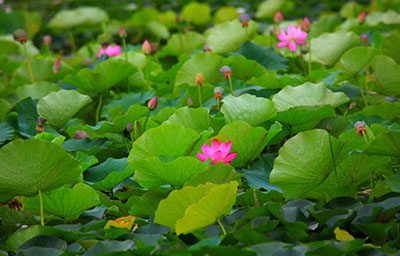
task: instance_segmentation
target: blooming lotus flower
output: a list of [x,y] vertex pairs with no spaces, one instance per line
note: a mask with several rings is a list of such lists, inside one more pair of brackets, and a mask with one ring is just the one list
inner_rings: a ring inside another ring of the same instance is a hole
[[283,21],[283,16],[281,12],[279,11],[275,13],[274,17],[274,21],[275,23],[279,23]]
[[300,27],[296,27],[292,25],[290,25],[287,30],[287,35],[283,29],[282,28],[280,32],[277,36],[280,41],[277,45],[278,48],[288,47],[290,51],[294,52],[297,48],[297,45],[303,45],[307,44],[306,40],[307,34],[306,32],[302,31]]
[[142,45],[142,50],[143,54],[145,54],[146,55],[151,53],[151,46],[148,40],[145,40],[143,44]]
[[105,49],[103,48],[99,50],[97,57],[99,58],[104,54],[110,57],[114,56],[118,56],[121,55],[121,47],[119,45],[111,46],[113,45],[108,45]]
[[230,141],[226,143],[224,142],[221,143],[216,139],[212,141],[211,146],[208,146],[208,145],[204,143],[201,148],[203,154],[197,152],[197,156],[200,161],[204,162],[208,159],[210,158],[214,161],[211,162],[212,165],[220,161],[221,161],[229,165],[232,160],[237,156],[237,152],[230,153],[232,144],[232,142]]

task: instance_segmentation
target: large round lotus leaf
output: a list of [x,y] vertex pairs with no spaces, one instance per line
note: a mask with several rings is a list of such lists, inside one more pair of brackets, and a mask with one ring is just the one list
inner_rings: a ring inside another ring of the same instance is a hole
[[182,11],[180,15],[180,19],[189,23],[194,23],[192,24],[200,25],[205,24],[210,21],[211,17],[210,13],[211,13],[210,7],[205,3],[191,2],[183,7]]
[[373,12],[367,15],[366,20],[367,21],[365,21],[368,26],[376,26],[380,24],[381,23],[387,25],[400,24],[400,14],[399,14],[392,10],[390,10],[386,12]]
[[209,112],[207,108],[194,108],[182,107],[184,108],[177,109],[174,114],[170,116],[168,120],[163,123],[177,123],[182,125],[185,127],[190,128],[200,133],[201,132],[208,129],[210,126],[210,118],[208,112]]
[[221,76],[219,69],[220,69],[223,59],[222,57],[214,53],[210,52],[200,53],[188,60],[181,66],[176,75],[175,86],[187,84],[194,87],[196,86],[196,74],[201,73],[204,75],[204,83],[214,84]]
[[[138,69],[143,70],[145,69],[146,65],[146,56],[142,53],[132,51],[128,51],[127,56],[128,54],[128,60],[131,64],[135,65]],[[125,54],[121,54],[121,55],[114,57],[114,59],[120,59],[125,60]]]
[[176,230],[177,234],[190,232],[202,227],[213,224],[217,219],[223,215],[230,213],[232,207],[236,200],[236,195],[238,183],[234,181],[228,184],[224,184],[220,185],[209,183],[195,187],[188,186],[180,190],[176,190],[170,193],[167,198],[161,201],[155,214],[154,222],[163,225],[168,226],[171,230]]
[[196,144],[200,139],[198,133],[191,129],[186,128],[179,124],[164,124],[158,127],[154,128],[147,131],[133,143],[131,151],[128,158],[128,162],[132,163],[136,160],[144,159],[146,158],[155,156],[163,162],[170,161],[175,159],[180,156],[186,156],[191,154]]
[[20,100],[30,97],[33,99],[39,99],[47,95],[52,92],[58,91],[62,88],[60,86],[56,84],[43,81],[39,82],[34,83],[36,84],[26,85],[17,88],[16,93],[16,94]]
[[170,55],[175,56],[179,56],[183,54],[188,54],[195,50],[201,50],[205,43],[205,39],[203,35],[192,31],[182,34],[173,34],[169,40],[168,40],[166,45],[164,46],[159,54],[161,57]]
[[[330,149],[329,138],[330,135],[324,130],[309,130],[311,131],[302,132],[288,140],[279,151],[279,155],[274,162],[274,167],[270,176],[270,182],[277,185],[282,189],[283,193],[286,198],[304,198],[309,196],[311,192],[326,180],[333,171],[333,163]],[[336,161],[338,157],[343,144],[336,139],[331,137],[333,153],[335,157]]]
[[255,126],[259,125],[275,116],[276,109],[272,101],[262,97],[257,97],[253,95],[245,94],[238,97],[230,96],[223,98],[223,104],[220,111],[224,114],[225,118],[228,123],[238,120],[247,121],[251,126]]
[[396,30],[386,36],[382,49],[383,54],[392,58],[399,64],[400,64],[400,31]]
[[[30,61],[32,67],[32,71],[34,76],[35,82],[44,81],[49,81],[53,73],[52,69],[54,62],[47,59],[42,58],[40,59],[34,59]],[[17,88],[17,87],[22,85],[31,84],[28,66],[25,64],[21,66],[15,71],[15,72],[11,81],[11,85],[13,88]]]
[[302,106],[317,106],[330,105],[336,107],[341,105],[349,101],[349,98],[344,93],[340,92],[334,93],[328,89],[326,87],[323,83],[315,84],[308,82],[298,87],[287,86],[278,93],[273,96],[272,100],[275,104],[276,108],[280,111],[284,111],[289,109],[293,107]]
[[275,14],[275,13],[279,11],[284,12],[292,10],[294,6],[292,2],[291,1],[283,0],[266,0],[264,1],[258,5],[258,8],[256,13],[256,17],[259,18],[272,18]]
[[38,114],[42,117],[48,120],[49,124],[57,128],[61,128],[76,114],[84,107],[88,104],[92,102],[91,98],[89,96],[83,95],[74,90],[59,90],[61,91],[51,93],[39,100],[37,107]]
[[165,39],[169,37],[169,32],[167,27],[163,24],[157,21],[151,21],[146,24],[146,27],[150,33],[159,38]]
[[111,58],[105,61],[104,61],[97,65],[93,70],[86,68],[81,69],[79,72],[73,75],[69,75],[65,77],[63,82],[72,85],[76,87],[84,92],[93,93],[101,93],[106,91],[137,71],[137,69],[134,65],[130,63],[125,60],[119,59]]
[[400,66],[392,58],[382,55],[377,55],[372,61],[371,65],[374,73],[374,77],[378,88],[386,95],[400,95],[400,89],[399,85],[400,81]]
[[341,67],[341,71],[345,74],[346,77],[352,77],[359,73],[360,71],[364,69],[364,67],[370,63],[375,56],[379,54],[379,50],[375,48],[371,47],[356,47],[349,50],[344,54],[343,55],[340,60]]
[[188,180],[198,173],[206,169],[206,165],[197,159],[193,157],[180,157],[170,162],[166,163],[162,163],[159,159],[155,157],[145,159],[136,161],[133,164],[135,169],[134,180],[139,183],[142,187],[147,188],[157,187],[162,185],[169,184],[176,188],[180,187]]
[[232,20],[237,19],[240,15],[237,10],[237,9],[231,6],[225,6],[227,7],[222,7],[217,10],[215,14],[214,20],[215,24],[221,23],[223,22]]
[[385,156],[400,157],[400,131],[388,130],[386,130],[380,134],[365,148],[364,152],[371,154],[381,155]]
[[[355,46],[359,45],[360,41],[360,37],[352,32],[339,31],[334,33],[325,33],[316,38],[311,39],[312,61],[319,62],[325,65],[331,65],[335,64],[346,51]],[[308,60],[308,54],[304,58]]]
[[255,34],[258,28],[257,22],[251,21],[250,20],[249,25],[247,28],[243,28],[238,20],[234,20],[221,23],[206,31],[206,42],[209,46],[213,52],[223,54],[236,51],[240,49],[241,45],[252,38]]
[[[65,221],[72,221],[78,219],[79,217],[84,211],[100,204],[100,201],[96,191],[88,185],[82,183],[78,183],[72,188],[63,187],[52,191],[48,193],[43,193],[43,200],[45,212],[53,215],[61,217],[65,219]],[[34,199],[28,199],[26,207],[30,206],[33,208],[38,208],[39,204],[39,199],[38,197]],[[29,201],[33,201],[30,204]]]
[[[25,56],[25,47],[17,42],[18,41],[15,41],[12,35],[2,35],[4,36],[0,36],[0,55],[20,55]],[[31,57],[35,56],[39,54],[39,51],[29,39],[25,44],[27,49],[28,55]]]
[[44,191],[55,189],[63,185],[77,181],[81,173],[79,162],[70,155],[59,145],[44,140],[36,139],[29,139],[27,140],[16,140],[8,144],[0,149],[0,194],[18,196],[30,196],[36,194],[39,190]]
[[80,8],[69,10],[63,10],[59,12],[52,18],[48,24],[49,28],[64,30],[69,30],[80,27],[85,28],[89,27],[100,26],[101,24],[109,19],[107,13],[101,9],[96,7],[80,7]]
[[229,66],[231,69],[233,74],[233,78],[246,81],[252,78],[255,78],[267,73],[267,70],[259,63],[255,60],[251,59],[248,59],[242,55],[232,55],[225,59],[223,64]]
[[243,121],[234,121],[224,126],[220,131],[217,137],[222,143],[222,141],[226,142],[231,141],[232,143],[232,152],[237,152],[237,157],[230,163],[236,167],[241,167],[245,166],[257,157],[272,138],[281,131],[281,125],[277,123],[272,126],[268,132],[262,127],[251,127],[247,122]]

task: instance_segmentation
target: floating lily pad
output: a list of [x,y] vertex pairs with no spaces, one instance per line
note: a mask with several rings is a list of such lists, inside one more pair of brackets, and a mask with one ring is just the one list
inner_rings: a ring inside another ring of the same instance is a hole
[[48,120],[49,124],[57,128],[61,128],[76,114],[84,107],[88,104],[92,102],[91,98],[89,96],[83,95],[73,90],[59,90],[61,91],[51,93],[39,100],[37,107],[37,110],[40,116]]

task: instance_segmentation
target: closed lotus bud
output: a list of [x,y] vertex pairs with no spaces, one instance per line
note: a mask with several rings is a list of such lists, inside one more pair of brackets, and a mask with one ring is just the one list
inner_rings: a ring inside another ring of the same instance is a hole
[[187,106],[192,106],[193,105],[193,101],[192,97],[189,97],[187,101]]
[[250,20],[250,16],[247,14],[241,14],[238,19],[239,19],[239,22],[241,22],[242,27],[248,27],[248,24]]
[[365,136],[363,135],[367,133],[367,131],[366,126],[364,122],[362,121],[357,121],[354,126],[356,130],[356,133],[360,136]]
[[151,46],[148,40],[145,40],[143,44],[142,45],[142,50],[143,54],[145,54],[146,55],[151,53]]
[[126,128],[128,132],[131,132],[133,130],[133,126],[131,122],[128,122]]
[[281,12],[279,11],[275,13],[274,18],[274,22],[278,24],[283,21],[283,16]]
[[157,96],[154,96],[148,103],[147,105],[150,110],[152,110],[156,109],[158,104],[158,100]]
[[14,39],[15,40],[22,44],[23,42],[24,44],[27,40],[27,36],[25,31],[21,29],[19,29],[15,31],[13,35]]
[[305,31],[305,32],[309,32],[311,29],[311,25],[308,18],[306,17],[305,17],[302,22],[301,25],[301,29]]
[[351,102],[349,106],[346,110],[348,113],[348,111],[352,110],[355,105],[355,103]]
[[231,77],[232,75],[232,71],[230,67],[228,66],[224,66],[222,67],[221,67],[220,71],[222,75],[223,75],[225,79],[228,79],[230,75]]
[[197,73],[195,77],[196,86],[197,85],[201,85],[199,86],[203,85],[205,77],[204,77],[203,73]]
[[53,73],[56,74],[60,71],[60,59],[57,58],[53,66]]
[[225,90],[221,87],[215,87],[214,92],[214,98],[217,100],[222,100],[224,91]]
[[47,120],[41,117],[38,117],[38,122],[40,125],[44,125],[47,121]]
[[363,11],[365,12],[363,12],[359,15],[357,19],[359,23],[363,23],[365,21],[367,14],[367,12]]
[[119,34],[121,38],[126,38],[127,36],[127,35],[126,31],[124,27],[121,27],[119,31]]
[[331,124],[329,123],[327,123],[326,128],[326,129],[329,133],[332,129]]
[[89,138],[89,136],[85,131],[79,130],[75,132],[73,137],[76,139],[82,139]]
[[204,45],[203,47],[203,51],[206,52],[211,52],[211,47],[210,49],[209,45]]
[[52,37],[49,35],[47,35],[43,37],[43,44],[47,46],[49,46],[50,45],[52,41]]
[[367,44],[368,42],[368,36],[366,34],[362,34],[361,37],[361,39],[362,43]]

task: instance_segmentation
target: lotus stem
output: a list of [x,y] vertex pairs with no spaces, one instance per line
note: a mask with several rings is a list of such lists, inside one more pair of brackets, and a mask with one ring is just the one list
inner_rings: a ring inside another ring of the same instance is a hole
[[42,195],[41,190],[38,191],[38,192],[40,200],[40,213],[41,225],[44,226],[44,207]]
[[218,97],[217,102],[217,110],[220,111],[220,107],[221,103],[220,105],[220,100]]
[[199,102],[199,106],[202,107],[202,103],[201,92],[201,88],[200,87],[201,85],[196,86],[198,87],[198,92]]
[[32,67],[30,61],[29,55],[26,45],[26,43],[22,44],[24,45],[25,54],[26,56],[26,60],[28,68],[30,79],[30,80],[33,85],[35,83],[33,73]]
[[260,205],[260,204],[257,192],[257,189],[255,188],[253,189],[254,193],[255,206],[256,208],[261,206]]
[[101,109],[102,105],[102,96],[100,93],[99,98],[99,100],[98,105],[96,111],[96,118],[95,116],[96,120],[96,124],[99,122]]
[[217,221],[224,235],[227,235],[227,233],[219,218],[218,217]]
[[329,138],[330,153],[331,153],[332,160],[334,172],[335,173],[336,187],[338,187],[338,179],[336,166],[334,154],[333,149],[332,143],[331,136],[332,135],[328,134]]
[[[128,55],[127,50],[126,39],[124,38],[122,38],[122,41],[124,49],[125,60],[128,62]],[[128,83],[128,92],[129,94],[131,90],[129,82],[129,79],[127,79]]]
[[312,38],[308,37],[308,46],[309,50],[308,55],[308,71],[309,81],[311,82],[312,65],[312,54],[311,43],[311,39]]
[[148,60],[146,55],[145,73],[145,77],[146,85],[148,84]]
[[229,85],[230,85],[230,89],[232,96],[236,96],[234,94],[232,83],[231,77],[232,76],[228,75]]
[[145,122],[143,128],[143,134],[145,132],[147,123],[150,115],[150,112],[149,112],[146,117]]
[[367,108],[368,105],[363,89],[361,85],[360,85],[356,75],[355,74],[354,78],[360,90],[360,93],[362,97],[364,103]]

